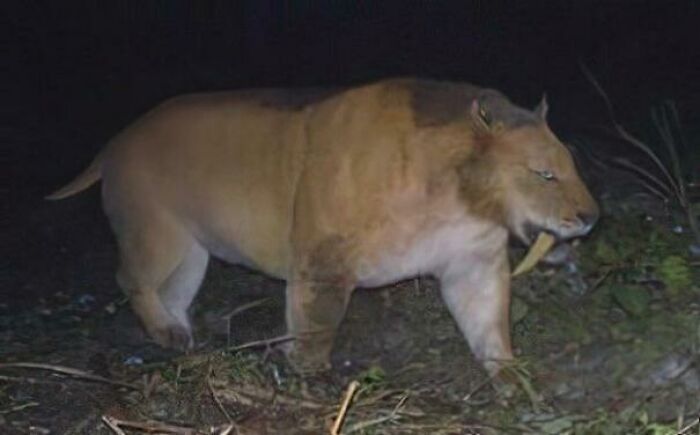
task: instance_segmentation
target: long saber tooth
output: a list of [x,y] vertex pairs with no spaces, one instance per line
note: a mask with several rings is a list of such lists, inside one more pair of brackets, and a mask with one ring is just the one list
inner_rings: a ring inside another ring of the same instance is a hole
[[551,235],[545,232],[540,232],[536,240],[532,245],[525,256],[512,273],[512,276],[516,276],[529,271],[545,256],[554,244],[555,238]]

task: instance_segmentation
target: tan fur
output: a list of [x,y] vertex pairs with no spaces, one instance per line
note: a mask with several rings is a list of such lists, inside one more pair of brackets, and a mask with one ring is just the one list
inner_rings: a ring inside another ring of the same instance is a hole
[[[354,88],[323,93],[265,90],[183,96],[162,104],[114,139],[84,174],[49,198],[59,199],[77,192],[102,177],[103,203],[120,247],[118,279],[149,334],[161,345],[187,348],[193,344],[187,310],[199,287],[210,254],[252,267],[287,281],[287,324],[297,339],[289,351],[301,369],[327,365],[335,333],[355,286],[378,286],[421,274],[432,274],[441,280],[443,297],[476,355],[491,373],[512,356],[508,325],[509,275],[506,246],[509,231],[529,243],[532,230],[546,230],[566,239],[587,233],[597,214],[597,207],[576,172],[569,154],[545,123],[546,105],[533,112],[515,106],[498,92],[467,85],[396,78]],[[541,175],[544,170],[555,172],[558,181],[544,180]]]

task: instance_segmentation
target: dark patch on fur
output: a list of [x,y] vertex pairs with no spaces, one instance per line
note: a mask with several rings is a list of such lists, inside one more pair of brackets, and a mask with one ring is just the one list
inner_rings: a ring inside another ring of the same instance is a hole
[[256,101],[263,106],[282,110],[295,111],[299,111],[310,105],[321,102],[343,92],[346,88],[303,88],[301,89],[268,89],[249,91],[249,98]]
[[348,272],[347,256],[350,250],[350,244],[347,239],[339,235],[335,235],[328,237],[319,243],[312,253],[309,259],[309,276],[312,281],[318,281],[328,283],[336,283],[340,284],[347,278]]
[[474,85],[426,80],[415,80],[410,83],[411,103],[415,124],[420,127],[438,127],[469,119],[473,100],[477,98],[491,122],[499,123],[506,128],[515,128],[527,125],[537,124],[540,120],[535,113],[514,105],[506,97],[496,90],[479,88]]
[[506,219],[500,187],[497,186],[498,178],[493,165],[487,156],[481,156],[470,156],[458,164],[457,169],[459,180],[459,195],[462,201],[469,206],[472,213],[484,219],[494,222],[505,224]]
[[313,300],[308,302],[304,308],[305,313],[314,325],[314,330],[320,331],[329,330],[334,331],[344,317],[348,300],[349,290],[341,286],[338,286],[331,283],[313,283],[311,289],[315,296]]
[[349,248],[349,242],[341,236],[337,235],[327,238],[318,245],[310,257],[308,266],[309,270],[308,277],[313,299],[307,302],[304,309],[310,319],[318,329],[335,328],[343,318],[348,301],[352,283],[349,278],[347,259]]

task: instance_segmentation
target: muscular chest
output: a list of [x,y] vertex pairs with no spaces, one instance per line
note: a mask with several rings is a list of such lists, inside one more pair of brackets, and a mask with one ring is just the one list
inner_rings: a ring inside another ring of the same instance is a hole
[[505,230],[495,225],[464,217],[433,224],[429,224],[416,228],[396,228],[387,232],[387,237],[377,243],[373,250],[359,260],[358,275],[360,286],[372,287],[384,285],[419,275],[439,275],[447,267],[456,263],[463,263],[466,268],[474,260],[492,256],[498,249],[504,249],[507,234]]

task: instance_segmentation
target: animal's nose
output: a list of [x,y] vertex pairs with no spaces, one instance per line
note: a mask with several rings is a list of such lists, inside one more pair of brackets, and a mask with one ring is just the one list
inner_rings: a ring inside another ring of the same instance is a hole
[[599,217],[599,213],[595,212],[581,212],[577,214],[577,217],[581,223],[582,227],[584,227],[587,233],[594,226],[597,221]]

